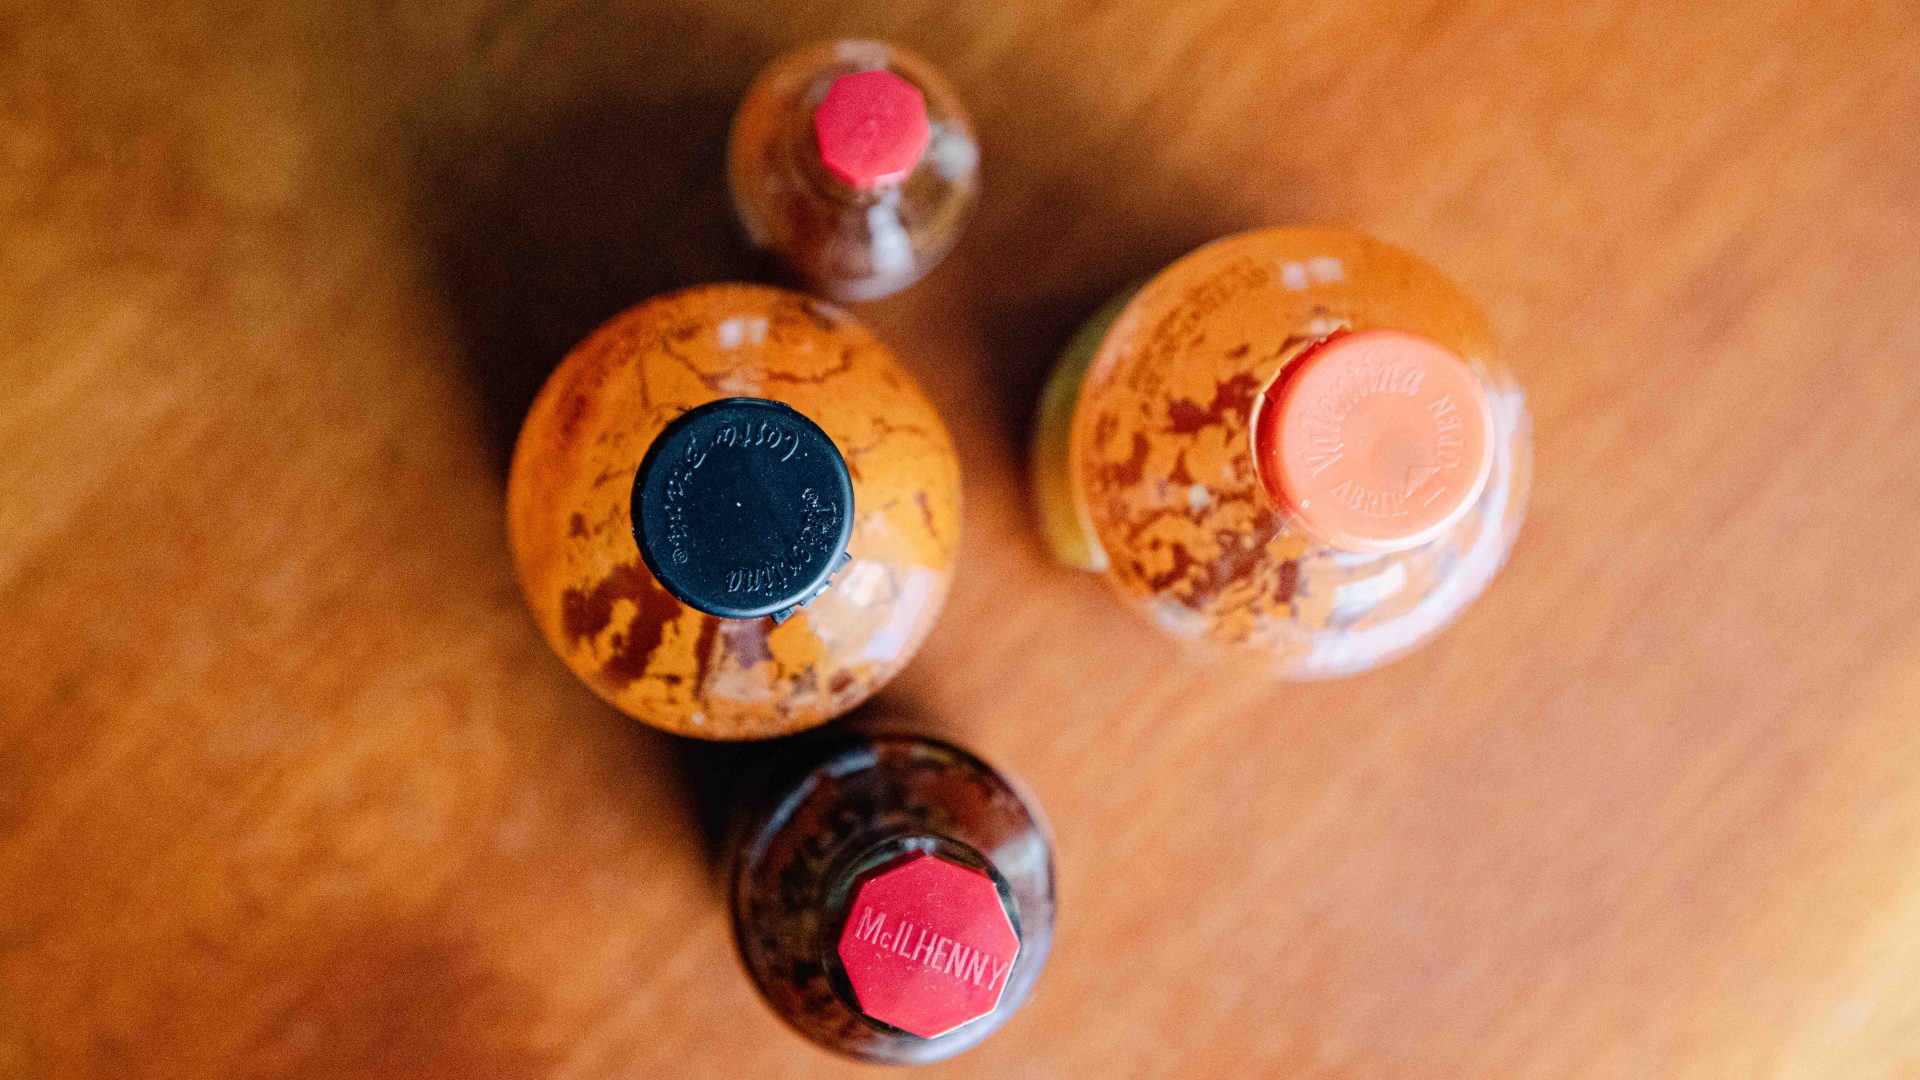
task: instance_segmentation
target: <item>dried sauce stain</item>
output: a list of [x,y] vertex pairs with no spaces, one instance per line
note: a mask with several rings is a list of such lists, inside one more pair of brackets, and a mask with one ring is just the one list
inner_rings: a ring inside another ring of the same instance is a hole
[[1148,578],[1149,586],[1156,591],[1166,590],[1171,586],[1182,581],[1200,565],[1191,555],[1184,544],[1174,543],[1169,546],[1168,554],[1172,565],[1166,570]]
[[914,500],[920,511],[924,526],[929,537],[937,541],[939,540],[939,531],[934,521],[933,514],[926,491],[915,491]]
[[1177,435],[1190,435],[1211,424],[1212,420],[1207,410],[1196,402],[1186,399],[1174,399],[1167,404],[1167,431]]
[[606,628],[610,621],[616,600],[626,599],[638,602],[648,589],[660,589],[649,572],[637,564],[617,566],[610,574],[589,588],[568,587],[562,594],[561,613],[562,627],[570,643],[576,645],[590,641]]
[[708,617],[699,619],[699,628],[691,650],[696,664],[692,682],[695,694],[703,692],[710,672],[718,652],[714,646],[722,621]]
[[1193,555],[1188,544],[1177,540],[1166,541],[1166,552],[1170,565],[1159,572],[1148,574],[1141,568],[1150,588],[1179,600],[1191,608],[1200,609],[1230,589],[1237,581],[1256,570],[1261,550],[1244,531],[1222,530],[1212,536],[1214,552],[1212,559],[1201,559]]
[[1144,476],[1145,466],[1151,451],[1150,441],[1144,431],[1135,431],[1132,440],[1131,452],[1128,458],[1120,461],[1111,461],[1101,464],[1097,471],[1100,482],[1110,488],[1125,488],[1139,483]]
[[762,662],[772,662],[774,658],[768,639],[769,620],[753,620],[749,621],[729,621],[722,631],[720,637],[723,650],[732,657],[742,670],[749,670]]
[[[1252,471],[1243,442],[1256,398],[1274,366],[1263,359],[1268,334],[1287,332],[1287,317],[1241,298],[1268,285],[1267,261],[1231,251],[1189,267],[1184,283],[1146,288],[1101,350],[1108,361],[1082,388],[1081,445],[1088,450],[1076,477],[1119,582],[1132,592],[1152,595],[1218,618],[1223,607],[1246,604],[1239,595],[1250,575],[1266,583],[1255,592],[1269,593],[1275,579],[1261,567],[1269,555],[1268,509],[1257,490],[1241,490]],[[1264,594],[1254,604],[1272,603]]]
[[625,686],[645,676],[648,664],[664,637],[667,626],[684,610],[663,591],[654,595],[658,601],[652,606],[641,606],[628,631],[614,639],[614,650],[601,669],[604,677]]
[[1169,471],[1167,479],[1170,483],[1181,486],[1191,486],[1194,481],[1193,477],[1187,466],[1187,457],[1186,450],[1182,449],[1176,454],[1173,467]]
[[683,367],[706,388],[717,393],[725,392],[726,385],[733,373],[725,369],[710,372],[690,358],[667,343],[667,339],[663,337],[657,343],[659,353],[675,361]]
[[1167,405],[1167,432],[1181,436],[1191,435],[1211,426],[1228,424],[1230,420],[1237,426],[1243,426],[1259,384],[1252,372],[1240,372],[1217,384],[1211,402],[1205,405],[1186,399],[1175,399]]
[[1112,412],[1103,412],[1097,416],[1094,426],[1092,441],[1094,445],[1104,447],[1111,444],[1113,437],[1117,432],[1120,425],[1119,417]]
[[870,453],[882,447],[897,443],[899,436],[910,435],[916,438],[932,440],[932,434],[924,427],[909,423],[896,423],[883,416],[875,416],[871,425],[872,437],[860,444],[843,448],[843,456],[850,461]]
[[816,373],[805,375],[771,371],[763,372],[762,377],[763,382],[796,385],[819,385],[837,377],[848,373],[854,368],[855,358],[851,348],[841,350],[841,360],[833,366]]
[[589,644],[610,625],[615,605],[623,599],[632,603],[636,611],[624,630],[615,632],[609,640],[609,654],[598,670],[602,681],[619,689],[644,677],[653,654],[664,639],[667,627],[686,610],[641,566],[623,564],[589,589],[569,588],[563,591],[561,609],[562,627],[570,643],[576,647]]
[[582,394],[570,393],[561,398],[556,407],[557,415],[554,425],[554,444],[548,452],[555,455],[564,454],[575,442],[582,422],[588,409],[588,401]]
[[[805,697],[817,694],[820,680],[818,670],[813,666],[809,665],[792,674],[787,680],[796,696]],[[808,708],[817,709],[818,703],[809,703]]]
[[800,299],[793,304],[805,318],[812,322],[815,328],[822,332],[833,332],[841,326],[842,321],[838,312],[810,299]]
[[1280,566],[1277,586],[1274,592],[1274,598],[1277,604],[1290,604],[1298,586],[1300,567],[1298,560],[1288,560]]

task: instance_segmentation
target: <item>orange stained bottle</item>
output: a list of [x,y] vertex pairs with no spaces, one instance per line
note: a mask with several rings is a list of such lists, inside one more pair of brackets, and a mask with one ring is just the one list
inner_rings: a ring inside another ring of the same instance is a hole
[[880,41],[850,40],[816,44],[781,55],[754,80],[735,115],[730,138],[728,173],[735,209],[749,241],[779,257],[812,289],[840,301],[866,301],[889,295],[917,281],[952,249],[972,208],[977,189],[979,151],[957,94],[930,64],[900,47]]
[[1262,650],[1285,677],[1307,679],[1358,673],[1401,655],[1437,634],[1486,588],[1510,550],[1523,518],[1530,475],[1531,426],[1522,391],[1499,359],[1489,323],[1481,309],[1437,270],[1405,251],[1354,232],[1332,228],[1275,228],[1232,236],[1200,248],[1099,312],[1077,335],[1042,395],[1033,453],[1035,491],[1049,546],[1068,565],[1103,573],[1118,591],[1175,634]]
[[753,285],[709,285],[645,301],[601,326],[566,357],[535,400],[518,439],[508,483],[508,526],[519,578],[536,622],[559,658],[602,697],[635,718],[676,733],[715,739],[769,738],[820,724],[856,706],[903,667],[927,635],[949,589],[959,526],[959,474],[946,428],[911,376],[863,325],[831,305],[785,290]]

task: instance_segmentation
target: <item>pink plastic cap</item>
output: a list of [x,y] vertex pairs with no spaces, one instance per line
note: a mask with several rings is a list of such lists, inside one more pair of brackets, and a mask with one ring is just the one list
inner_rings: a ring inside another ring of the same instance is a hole
[[838,946],[838,954],[861,1011],[873,1019],[924,1038],[934,1038],[995,1011],[1021,945],[993,881],[981,871],[926,853],[907,857],[870,878],[856,891]]
[[1484,490],[1493,457],[1490,411],[1483,385],[1464,361],[1431,339],[1391,329],[1338,334],[1310,348],[1269,388],[1255,430],[1255,448],[1261,478],[1275,504],[1291,514],[1303,531],[1332,546],[1351,551],[1393,551],[1428,542],[1460,519]]
[[838,178],[855,187],[865,189],[900,182],[909,175],[930,142],[930,128],[922,91],[891,71],[882,69],[854,72],[835,79],[814,113],[814,127],[822,164]]

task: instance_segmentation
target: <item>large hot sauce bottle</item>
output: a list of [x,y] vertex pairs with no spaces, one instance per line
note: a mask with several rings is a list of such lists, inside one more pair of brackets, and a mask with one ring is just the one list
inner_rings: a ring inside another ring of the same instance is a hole
[[676,733],[715,739],[759,739],[809,728],[854,707],[900,670],[923,642],[949,590],[959,528],[959,472],[944,425],[911,376],[864,326],[833,306],[784,290],[750,285],[710,285],[655,298],[616,316],[571,351],[540,392],[521,431],[508,480],[508,524],[519,577],[535,620],[558,656],[604,699],[644,722]]
[[1277,228],[1228,237],[1193,252],[1096,315],[1072,344],[1043,395],[1034,448],[1035,489],[1048,542],[1063,563],[1103,574],[1123,597],[1177,635],[1261,650],[1286,678],[1321,678],[1363,671],[1414,648],[1442,630],[1485,589],[1511,549],[1524,515],[1530,470],[1530,422],[1522,392],[1499,358],[1489,323],[1481,309],[1439,271],[1405,251],[1351,231],[1329,228]]

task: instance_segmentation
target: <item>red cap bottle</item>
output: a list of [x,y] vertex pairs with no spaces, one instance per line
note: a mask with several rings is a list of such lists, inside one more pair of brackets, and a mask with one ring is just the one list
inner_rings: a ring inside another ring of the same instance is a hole
[[1501,359],[1486,314],[1437,269],[1405,251],[1349,230],[1305,227],[1265,229],[1217,240],[1182,258],[1097,314],[1073,340],[1043,394],[1031,457],[1037,501],[1049,544],[1063,563],[1102,574],[1121,594],[1174,634],[1264,654],[1285,678],[1317,679],[1365,671],[1403,654],[1442,631],[1488,586],[1512,547],[1525,512],[1531,460],[1531,425],[1523,391]]
[[750,824],[735,855],[733,897],[736,935],[743,961],[766,999],[789,1024],[820,1044],[861,1060],[899,1064],[937,1061],[975,1045],[999,1027],[1025,1000],[1049,950],[1054,914],[1053,870],[1047,833],[1031,803],[1005,778],[968,753],[941,741],[898,735],[849,738],[803,760],[770,794],[771,811]]
[[888,42],[847,40],[809,46],[778,57],[752,82],[735,115],[730,135],[728,175],[736,213],[751,243],[774,254],[813,290],[842,301],[878,300],[917,281],[951,251],[971,211],[978,187],[978,149],[957,94],[928,62]]

